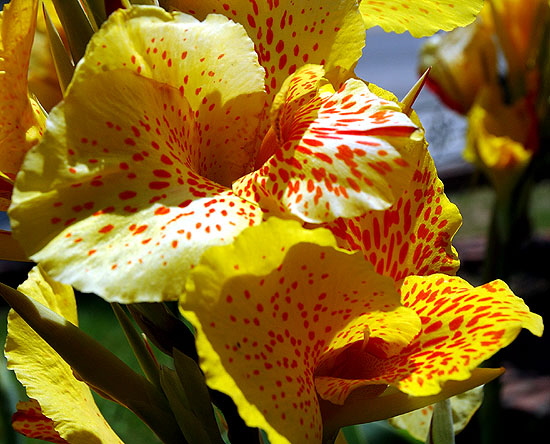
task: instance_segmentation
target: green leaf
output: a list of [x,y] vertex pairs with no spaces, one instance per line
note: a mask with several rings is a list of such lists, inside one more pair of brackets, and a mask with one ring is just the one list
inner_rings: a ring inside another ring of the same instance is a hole
[[223,443],[218,430],[217,424],[208,389],[203,375],[199,367],[195,361],[175,348],[173,354],[176,372],[182,385],[186,397],[190,404],[192,411],[203,425],[212,443]]
[[164,303],[140,303],[128,305],[128,309],[142,330],[153,343],[162,351],[171,357],[173,353],[173,349],[177,349],[196,361],[199,359],[196,351],[194,335],[182,320],[177,318],[168,308]]
[[86,47],[93,34],[97,30],[97,26],[93,17],[89,17],[86,13],[79,1],[73,0],[53,0],[54,5],[67,37],[71,54],[75,64],[84,56]]
[[[160,373],[160,380],[177,421],[184,436],[191,443],[209,444],[218,442],[223,443],[220,436],[218,440],[211,440],[210,435],[205,429],[205,425],[201,421],[194,413],[191,409],[191,403],[186,394],[178,375],[175,371],[162,365]],[[217,424],[214,430],[217,433]]]
[[447,381],[439,394],[430,396],[412,397],[393,388],[388,389],[378,397],[369,399],[361,395],[361,389],[354,390],[343,405],[336,405],[324,400],[320,401],[324,424],[324,434],[333,435],[334,431],[346,426],[375,421],[395,416],[433,404],[442,400],[486,383],[494,379],[503,373],[504,369],[477,368],[473,370],[470,378],[464,381]]
[[64,92],[68,86],[72,78],[75,67],[70,56],[67,52],[60,36],[52,21],[50,16],[45,7],[43,7],[43,11],[45,19],[46,27],[56,71],[59,81],[61,89]]
[[120,304],[112,303],[111,306],[119,322],[142,370],[149,381],[156,386],[159,390],[161,389],[160,378],[160,374],[158,364],[145,345],[144,340],[136,329],[128,316]]
[[106,19],[105,4],[105,0],[84,0],[83,2],[85,10],[89,11],[88,14],[93,16],[98,28],[103,23]]

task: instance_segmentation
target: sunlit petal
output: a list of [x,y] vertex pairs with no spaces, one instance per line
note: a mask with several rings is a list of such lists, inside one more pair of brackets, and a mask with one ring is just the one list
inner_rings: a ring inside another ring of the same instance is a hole
[[[76,444],[87,444],[94,442],[110,444],[121,442],[100,413],[86,384],[76,379],[70,366],[12,310],[8,317],[8,333],[5,350],[9,368],[15,371],[16,376],[25,387],[28,395],[39,403],[42,413],[54,422],[55,429],[66,441]],[[51,280],[40,268],[34,268],[30,273],[27,281],[19,287],[19,290],[55,311],[73,323],[77,323],[76,305],[72,288]]]
[[[95,75],[71,90],[64,103],[52,112],[44,140],[27,157],[13,197],[14,205],[10,213],[14,231],[24,248],[54,276],[87,292],[95,292],[110,300],[124,301],[176,299],[181,292],[186,273],[208,246],[227,243],[242,229],[261,220],[260,209],[232,195],[231,191],[197,174],[195,143],[200,137],[192,123],[192,111],[178,90],[124,70],[118,70]],[[121,91],[119,95],[110,94],[114,89]]]
[[443,185],[438,176],[432,159],[428,152],[418,152],[418,158],[412,180],[394,205],[385,211],[369,211],[363,216],[350,219],[339,219],[328,226],[338,238],[340,247],[352,250],[361,250],[379,273],[390,276],[398,281],[411,274],[424,275],[440,272],[454,274],[458,268],[459,263],[456,251],[450,242],[461,224],[461,216],[456,206],[449,201],[443,190]]
[[[214,248],[206,252],[200,265],[192,272],[187,294],[180,305],[184,314],[198,329],[198,349],[209,386],[232,395],[246,423],[266,429],[271,442],[320,442],[321,433],[320,415],[313,374],[323,358],[328,361],[342,349],[354,342],[366,343],[366,348],[381,355],[392,354],[403,348],[418,332],[417,316],[411,310],[401,307],[391,279],[377,275],[361,255],[334,250],[334,240],[327,230],[303,230],[298,223],[271,218],[267,222],[246,231],[230,246]],[[384,349],[383,342],[395,340],[395,350]],[[260,241],[264,247],[260,250],[256,248]],[[366,330],[369,342],[364,341]]]
[[202,22],[188,15],[179,13],[168,14],[160,8],[150,7],[134,7],[127,10],[120,10],[113,14],[105,26],[94,36],[87,50],[85,61],[76,73],[73,82],[74,87],[87,80],[92,73],[122,69],[128,69],[140,75],[174,87],[185,97],[194,113],[194,119],[199,136],[195,154],[200,157],[200,174],[227,186],[238,177],[251,170],[258,144],[257,135],[260,116],[265,106],[264,71],[260,65],[252,42],[242,26],[218,15],[207,16]]
[[293,73],[301,66],[307,63],[325,65],[329,78],[337,84],[343,78],[347,78],[359,59],[365,42],[364,25],[355,0],[345,0],[258,1],[253,0],[161,0],[161,4],[186,12],[201,18],[213,12],[225,15],[243,25],[254,42],[259,56],[260,64],[266,69],[266,89],[271,98],[278,90],[287,76]]
[[[279,97],[275,104],[278,108],[274,122],[276,145],[274,154],[257,170],[234,183],[233,189],[244,198],[257,200],[261,206],[276,212],[289,213],[305,221],[317,223],[341,217],[351,217],[363,214],[368,209],[384,209],[391,205],[409,183],[412,172],[408,162],[409,154],[407,146],[412,139],[422,138],[421,131],[402,111],[398,103],[380,98],[365,83],[354,79],[349,80],[336,92],[329,87],[318,67],[305,67],[289,80],[290,85],[282,90],[287,99],[282,105]],[[316,88],[319,92],[312,96]]]
[[483,6],[483,0],[470,0],[442,2],[434,0],[419,0],[414,2],[405,2],[401,0],[360,0],[360,9],[367,28],[378,26],[382,27],[385,31],[401,32],[408,31],[415,37],[422,37],[431,35],[440,30],[448,31],[457,27],[467,25],[473,21]]
[[411,276],[405,280],[401,292],[404,305],[412,309],[420,316],[423,325],[422,332],[412,344],[403,351],[400,357],[390,358],[389,363],[397,368],[407,369],[410,375],[403,373],[396,385],[399,389],[414,396],[425,396],[439,392],[441,383],[447,380],[466,380],[470,375],[472,370],[499,350],[512,342],[524,327],[537,336],[542,335],[543,327],[542,318],[538,315],[530,312],[523,300],[514,295],[504,282],[496,281],[477,287],[473,287],[461,278],[442,275],[433,275],[428,277]]

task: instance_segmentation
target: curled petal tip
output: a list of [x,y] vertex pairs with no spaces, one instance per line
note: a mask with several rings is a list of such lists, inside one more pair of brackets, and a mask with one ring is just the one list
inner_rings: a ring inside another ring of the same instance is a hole
[[429,74],[431,67],[428,67],[419,79],[402,100],[403,108],[403,113],[410,117],[413,105],[425,84]]

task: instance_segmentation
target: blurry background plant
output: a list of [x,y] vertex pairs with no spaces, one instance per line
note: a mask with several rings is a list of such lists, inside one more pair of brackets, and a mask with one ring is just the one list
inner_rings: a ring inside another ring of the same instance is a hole
[[432,66],[428,84],[448,107],[468,117],[468,126],[464,158],[473,164],[489,179],[496,194],[486,259],[485,278],[507,278],[514,265],[513,259],[520,245],[529,239],[531,233],[528,212],[528,207],[534,178],[540,175],[548,161],[550,150],[550,5],[547,0],[488,0],[473,25],[429,38],[420,50],[420,70]]

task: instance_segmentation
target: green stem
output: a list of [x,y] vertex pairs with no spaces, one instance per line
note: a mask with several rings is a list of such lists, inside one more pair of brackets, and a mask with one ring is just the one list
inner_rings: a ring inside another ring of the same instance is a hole
[[530,197],[533,186],[532,168],[528,167],[526,171],[512,187],[508,190],[497,192],[494,201],[491,224],[488,234],[488,240],[483,273],[483,282],[497,279],[508,279],[514,267],[521,245],[531,237],[531,228],[529,214]]
[[[531,238],[531,227],[529,213],[530,198],[534,183],[535,168],[537,167],[537,156],[534,156],[529,165],[524,172],[510,188],[503,190],[497,190],[494,203],[491,223],[488,235],[488,240],[483,273],[483,282],[499,279],[507,280],[511,275],[517,263],[522,244]],[[484,402],[480,409],[479,414],[482,444],[498,444],[504,441],[500,431],[502,427],[502,409],[500,401],[500,383],[497,379],[485,385],[484,393]],[[496,355],[484,363],[484,367],[501,367],[500,358]]]

